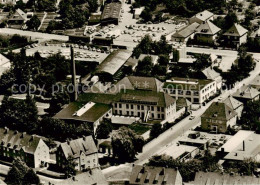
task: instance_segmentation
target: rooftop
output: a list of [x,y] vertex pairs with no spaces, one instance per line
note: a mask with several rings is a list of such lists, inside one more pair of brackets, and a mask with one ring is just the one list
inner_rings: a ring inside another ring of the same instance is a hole
[[134,123],[135,123],[135,122],[140,120],[140,118],[134,117],[118,116],[112,116],[111,119],[111,123],[114,124],[126,125],[130,125]]
[[221,29],[219,28],[210,21],[205,21],[207,22],[202,23],[196,30],[197,33],[209,35],[214,35],[220,31]]
[[228,97],[222,101],[224,103],[228,106],[234,110],[236,110],[238,107],[243,106],[243,103],[237,100],[231,96]]
[[207,85],[213,82],[212,80],[199,79],[185,78],[184,78],[175,77],[170,80],[167,80],[164,84],[163,88],[179,89],[188,90],[200,90],[204,88]]
[[241,88],[236,91],[233,95],[233,97],[237,98],[252,99],[258,96],[259,96],[260,92],[256,89],[252,87],[249,85],[243,85]]
[[231,108],[224,103],[214,102],[213,102],[210,106],[203,114],[201,117],[206,118],[214,118],[214,119],[226,121],[231,119],[237,115],[237,113]]
[[198,13],[191,18],[195,17],[201,20],[202,21],[206,21],[207,20],[213,16],[215,15],[211,12],[207,10],[203,10],[205,11]]
[[168,168],[159,167],[145,166],[135,165],[133,168],[130,178],[129,184],[143,184],[147,183],[150,184],[154,184],[154,181],[157,181],[156,185],[157,184],[172,184],[172,185],[176,184],[176,179],[178,175],[179,172],[174,169]]
[[223,34],[223,35],[230,36],[242,36],[248,32],[248,30],[243,27],[239,24],[235,23],[237,24],[234,24],[230,29],[229,27],[228,31]]
[[194,34],[197,27],[198,29],[199,24],[196,22],[193,23],[187,26],[179,31],[178,31],[172,35],[172,37],[179,38],[186,38],[193,34],[193,32]]
[[68,141],[60,144],[60,146],[66,158],[70,157],[68,156],[73,156],[73,158],[76,158],[80,156],[82,152],[86,155],[91,155],[89,154],[97,153],[98,151],[93,139],[92,136],[84,136],[86,137],[76,139],[74,140]]
[[124,64],[131,55],[133,53],[127,50],[115,50],[117,51],[113,51],[110,55],[108,55],[105,59],[98,67],[97,73],[108,73],[112,75],[114,75]]
[[106,104],[97,103],[91,102],[86,103],[76,102],[71,102],[67,107],[63,109],[54,116],[54,118],[61,119],[68,119],[82,121],[90,122],[92,123],[96,121],[105,114],[111,109],[111,106]]
[[183,154],[187,153],[187,154],[192,152],[198,148],[194,146],[182,145],[176,146],[178,145],[173,145],[169,147],[160,153],[160,155],[163,155],[164,154],[169,156],[173,158],[173,159],[177,159],[183,155]]
[[209,67],[205,69],[201,72],[206,76],[207,79],[214,80],[220,76],[221,76],[220,73],[216,72],[212,67]]
[[113,2],[105,4],[104,10],[103,10],[101,18],[102,20],[107,19],[118,19],[120,15],[120,12],[122,4],[121,2]]

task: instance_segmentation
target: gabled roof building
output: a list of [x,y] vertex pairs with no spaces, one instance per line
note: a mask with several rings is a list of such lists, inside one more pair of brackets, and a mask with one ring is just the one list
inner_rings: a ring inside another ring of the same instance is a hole
[[200,24],[209,20],[213,20],[214,16],[215,15],[211,12],[207,10],[202,11],[204,12],[200,12],[195,15],[189,19],[190,24],[194,23],[195,22],[199,23]]
[[60,168],[64,168],[67,161],[69,157],[73,158],[77,165],[76,165],[75,169],[79,171],[81,171],[94,168],[99,167],[98,158],[98,151],[93,139],[92,136],[85,136],[85,137],[61,143],[57,150],[56,155],[56,160],[57,164]]
[[179,31],[178,31],[172,35],[172,39],[170,40],[177,42],[187,42],[189,38],[193,39],[195,33],[197,28],[199,27],[199,23],[195,22],[187,26]]
[[259,98],[260,92],[256,89],[252,87],[249,85],[243,85],[242,87],[235,92],[232,96],[236,99],[244,103],[245,104],[250,101],[254,101],[259,100]]
[[202,43],[213,44],[216,40],[217,39],[217,35],[220,31],[221,29],[219,28],[210,21],[206,21],[202,23],[201,23],[199,27],[196,30],[196,32],[195,37],[197,41]]
[[25,132],[23,133],[18,132],[13,130],[9,130],[8,128],[0,128],[0,156],[2,160],[11,161],[16,157],[20,157],[29,167],[35,168],[39,168],[41,165],[46,166],[50,160],[49,149],[49,148],[45,143],[39,136],[26,134]]
[[232,27],[228,29],[228,31],[223,34],[225,42],[230,46],[238,48],[240,45],[247,42],[247,38],[248,30],[243,27],[239,24],[235,23]]

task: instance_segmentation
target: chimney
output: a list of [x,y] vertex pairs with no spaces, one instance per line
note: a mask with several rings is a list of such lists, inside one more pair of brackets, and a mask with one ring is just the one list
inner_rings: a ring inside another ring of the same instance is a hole
[[73,101],[76,101],[77,99],[77,90],[76,75],[76,69],[74,57],[74,49],[71,45],[71,64],[72,80],[72,84],[74,88],[73,97]]

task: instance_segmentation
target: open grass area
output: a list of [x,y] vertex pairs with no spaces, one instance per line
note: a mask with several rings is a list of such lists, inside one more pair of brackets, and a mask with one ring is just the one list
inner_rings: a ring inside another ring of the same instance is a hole
[[150,126],[141,124],[139,123],[135,123],[131,125],[128,127],[136,133],[136,134],[141,135],[143,134],[150,129]]

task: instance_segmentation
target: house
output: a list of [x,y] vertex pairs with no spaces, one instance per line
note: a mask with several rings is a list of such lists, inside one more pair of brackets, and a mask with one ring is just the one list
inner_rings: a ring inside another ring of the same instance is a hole
[[224,103],[235,111],[236,111],[239,119],[240,119],[244,106],[245,105],[241,102],[237,100],[231,96],[228,97],[222,101]]
[[210,21],[206,21],[202,23],[201,23],[199,27],[196,29],[195,38],[197,42],[205,44],[214,44],[217,38],[218,34],[218,33],[222,30],[219,28]]
[[189,38],[193,39],[195,33],[197,28],[199,27],[199,23],[195,22],[191,24],[180,30],[173,34],[171,40],[177,42],[187,42]]
[[229,46],[238,48],[240,45],[247,42],[247,38],[248,30],[243,27],[237,23],[232,26],[232,27],[228,29],[228,31],[223,34],[224,38],[224,42],[226,42]]
[[245,185],[260,184],[260,179],[253,176],[246,176],[236,175],[226,174],[214,172],[201,172],[201,171],[196,173],[194,181],[189,182],[190,185],[203,185],[201,184],[214,185],[218,184],[235,185],[241,184]]
[[145,54],[141,54],[137,60],[140,61],[141,61],[146,57],[151,57],[151,63],[154,65],[156,65],[158,62],[159,57],[156,55]]
[[94,168],[94,169],[89,170],[86,172],[81,173],[76,175],[76,176],[69,178],[58,183],[56,184],[59,185],[79,185],[88,184],[95,185],[93,184],[100,185],[108,185],[108,183],[103,173],[102,174],[102,170],[98,168]]
[[22,29],[28,19],[27,18],[27,14],[20,9],[18,8],[15,12],[11,17],[11,18],[8,19],[8,26],[9,28]]
[[98,158],[98,151],[93,139],[92,136],[86,136],[84,137],[62,143],[61,143],[57,149],[56,154],[56,163],[58,167],[63,168],[64,168],[66,164],[69,157],[72,157],[76,163],[75,169],[79,171],[82,171],[99,167]]
[[19,157],[30,167],[35,168],[39,168],[42,166],[47,166],[47,165],[50,160],[49,148],[43,140],[39,136],[35,135],[30,135],[24,132],[23,133],[17,132],[19,131],[10,130],[6,127],[4,128],[0,128],[0,140],[1,144],[0,151],[0,156],[1,160],[11,162],[14,158]]
[[191,102],[197,104],[201,104],[203,103],[216,93],[217,89],[216,86],[216,82],[211,80],[199,79],[181,78],[175,77],[170,80],[168,80],[164,83],[163,88],[164,92],[168,93],[171,96],[176,99],[181,98],[185,98]]
[[131,55],[133,53],[127,50],[116,50],[111,53],[111,54],[107,56],[103,62],[97,67],[96,75],[100,77],[98,78],[102,81],[109,82],[113,81],[116,74],[123,66],[129,58]]
[[86,103],[82,102],[72,102],[54,116],[53,118],[63,120],[67,122],[71,122],[76,123],[74,122],[82,123],[86,123],[90,125],[93,129],[94,133],[95,133],[97,128],[100,123],[104,118],[108,118],[112,116],[112,107],[109,105],[102,103],[97,103],[90,101]]
[[189,19],[190,24],[194,23],[195,22],[199,23],[200,24],[209,20],[213,20],[214,18],[214,14],[211,12],[207,10],[204,11],[199,13],[198,13]]
[[260,39],[260,28],[258,29],[250,35],[250,38],[255,39]]
[[136,8],[134,9],[134,13],[133,18],[135,19],[139,19],[141,14],[145,8],[143,7],[139,7],[141,8]]
[[145,121],[152,119],[153,120],[169,121],[174,120],[177,118],[175,112],[176,114],[176,102],[172,97],[167,94],[162,92],[158,92],[142,90],[127,90],[123,91],[117,95],[117,100],[112,103],[113,105],[113,115],[133,116],[138,117],[139,117]]
[[260,152],[260,145],[259,143],[260,135],[255,133],[252,131],[243,130],[239,130],[237,133],[222,146],[218,149],[216,154],[222,159],[224,159],[227,163],[230,161],[243,161],[243,160],[251,158],[257,162],[260,162],[260,158],[259,154]]
[[162,91],[162,87],[163,83],[157,79],[152,77],[146,77],[132,76],[128,76],[126,77],[125,77],[114,85],[111,89],[108,90],[108,93],[118,93],[122,91],[120,90],[138,90],[153,91],[158,92]]
[[201,138],[200,132],[192,131],[188,131],[182,135],[178,140],[179,144],[182,145],[192,146],[196,147],[200,150],[206,150],[210,142],[210,138],[205,136],[204,134]]
[[222,77],[220,73],[216,72],[213,68],[213,66],[212,68],[211,66],[207,68],[200,72],[202,72],[202,78],[205,79],[212,80],[216,82],[217,89],[221,89],[222,87]]
[[236,124],[237,118],[238,113],[236,112],[226,104],[224,103],[217,102],[213,102],[206,111],[202,114],[201,119],[201,126],[202,130],[207,131],[209,131],[215,133],[225,133],[228,129],[228,128],[233,126]]
[[243,85],[242,87],[235,92],[232,96],[236,99],[240,101],[245,104],[250,101],[254,101],[259,100],[259,98],[260,92],[256,89],[252,87],[249,85]]
[[258,90],[259,92],[260,88],[260,74],[258,75],[254,78],[252,82],[251,81],[249,85],[254,88]]
[[120,17],[122,4],[120,1],[116,1],[114,2],[108,3],[104,5],[104,7],[101,17],[101,24],[105,25],[109,24],[113,24],[118,25]]
[[147,166],[135,165],[132,170],[129,181],[129,184],[133,185],[144,184],[161,184],[178,185],[182,184],[182,178],[178,170],[177,170],[170,168],[159,167]]
[[1,78],[2,74],[9,70],[11,68],[11,64],[10,60],[1,54],[0,55],[0,76]]

